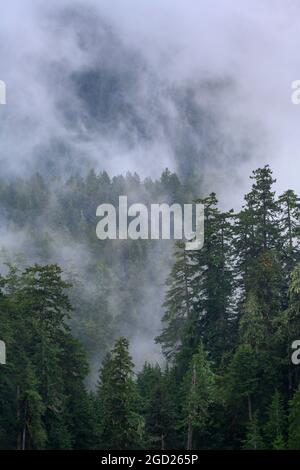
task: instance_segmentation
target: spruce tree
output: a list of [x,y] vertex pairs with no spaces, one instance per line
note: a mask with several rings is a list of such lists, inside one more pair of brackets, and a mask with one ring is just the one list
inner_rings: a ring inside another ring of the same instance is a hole
[[252,419],[249,422],[247,429],[246,437],[243,443],[243,449],[246,450],[263,450],[265,447],[261,431],[260,426],[258,415],[258,412],[254,412]]
[[275,181],[272,176],[272,172],[268,165],[255,171],[251,177],[254,181],[251,191],[244,197],[246,203],[236,220],[236,246],[237,264],[241,287],[244,295],[244,300],[251,290],[254,293],[262,309],[265,323],[270,327],[270,318],[280,311],[281,303],[280,290],[283,280],[283,273],[281,269],[279,252],[280,244],[280,230],[278,221],[279,213],[279,207],[275,197],[275,193],[272,188]]
[[168,448],[172,448],[172,444],[175,440],[176,428],[176,406],[169,389],[170,383],[168,379],[168,370],[163,372],[159,365],[152,366],[146,362],[141,372],[138,375],[137,383],[139,392],[142,399],[143,409],[143,414],[145,421],[146,445],[150,448],[163,450]]
[[287,190],[280,196],[278,200],[280,208],[280,224],[282,240],[282,256],[287,272],[287,274],[290,273],[299,258],[299,235],[300,209],[299,198],[293,190]]
[[214,391],[215,383],[215,376],[212,370],[211,364],[201,342],[197,351],[193,356],[188,370],[183,381],[183,420],[186,430],[186,447],[188,451],[194,448],[195,440],[201,447],[201,436],[204,432],[209,420],[209,411],[215,399]]
[[99,438],[99,447],[111,449],[136,449],[140,448],[143,442],[144,434],[144,420],[139,412],[141,405],[141,401],[135,384],[133,380],[133,365],[131,357],[128,351],[129,344],[127,338],[121,337],[115,343],[114,347],[104,363],[100,373],[100,378],[97,395],[97,405],[100,431]]
[[278,390],[274,394],[270,405],[268,409],[268,419],[264,427],[265,441],[270,449],[285,449],[286,445],[285,439],[286,425],[286,417],[284,408],[283,399],[281,395]]
[[162,320],[164,326],[161,335],[155,340],[162,344],[163,351],[167,359],[174,359],[180,348],[181,353],[183,346],[188,347],[188,345],[183,345],[184,337],[186,330],[190,330],[189,341],[190,347],[193,351],[197,344],[197,340],[193,336],[193,329],[196,335],[197,324],[194,324],[195,318],[192,287],[191,285],[194,269],[190,253],[185,250],[184,243],[176,242],[176,250],[174,254],[175,261],[170,274],[166,283],[168,289],[163,307],[165,308],[165,313]]
[[288,448],[292,450],[300,450],[300,385],[299,385],[295,392],[293,397],[289,403],[289,427],[288,444]]

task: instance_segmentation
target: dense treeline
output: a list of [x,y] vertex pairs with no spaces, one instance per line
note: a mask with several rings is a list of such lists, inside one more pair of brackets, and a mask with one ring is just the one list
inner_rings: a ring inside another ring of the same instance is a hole
[[[75,310],[70,321],[74,335],[84,343],[92,368],[92,377],[95,382],[99,366],[99,358],[103,358],[116,337],[125,336],[133,341],[135,337],[142,338],[150,344],[160,328],[161,308],[164,292],[164,283],[171,262],[172,248],[170,241],[133,240],[99,241],[95,232],[97,223],[96,210],[99,204],[108,203],[118,206],[119,195],[128,195],[128,204],[137,203],[183,203],[192,201],[191,193],[175,174],[166,169],[157,180],[148,179],[142,180],[136,173],[111,177],[105,172],[97,174],[92,169],[85,176],[73,175],[66,179],[43,177],[38,174],[25,178],[9,181],[0,177],[0,213],[2,246],[8,248],[0,253],[0,261],[25,267],[35,263],[42,264],[60,264],[72,285],[68,293]],[[18,253],[17,260],[10,253]],[[137,290],[137,278],[140,282]]]
[[7,365],[1,366],[0,385],[0,448],[34,449],[45,448],[87,448],[91,443],[92,434],[89,409],[92,403],[87,393],[83,382],[88,370],[88,366],[85,353],[80,343],[72,337],[66,322],[68,316],[71,311],[71,305],[65,291],[68,286],[62,279],[60,267],[53,265],[40,266],[36,265],[21,272],[11,266],[7,276],[1,278],[0,312],[1,336],[7,346]]
[[85,385],[88,369],[86,355],[80,342],[72,336],[69,326],[72,307],[67,293],[69,286],[57,264],[36,265],[19,270],[12,265],[1,279],[0,314],[1,337],[7,344],[8,356],[7,365],[1,367],[0,384],[0,448],[139,449],[300,449],[300,376],[298,367],[291,363],[291,344],[300,336],[300,312],[299,203],[297,195],[290,189],[277,198],[273,188],[274,181],[270,167],[266,166],[253,172],[251,189],[240,212],[221,212],[214,193],[200,200],[205,205],[205,241],[203,250],[188,252],[180,242],[176,246],[173,265],[167,283],[162,332],[156,340],[162,347],[166,360],[164,366],[146,363],[140,372],[136,372],[129,351],[129,341],[121,336],[102,362],[96,391],[90,392]]
[[251,190],[245,197],[245,203],[239,214],[219,212],[215,193],[201,200],[205,207],[205,246],[200,252],[185,252],[179,243],[177,247],[176,258],[168,283],[162,334],[157,338],[172,365],[178,387],[187,382],[185,370],[189,370],[188,404],[184,414],[183,400],[181,411],[185,426],[187,448],[208,448],[300,448],[298,402],[300,394],[298,369],[291,362],[291,344],[300,334],[299,311],[300,275],[299,252],[299,222],[300,216],[298,198],[290,189],[276,199],[273,189],[274,180],[271,169],[267,166],[253,172]]

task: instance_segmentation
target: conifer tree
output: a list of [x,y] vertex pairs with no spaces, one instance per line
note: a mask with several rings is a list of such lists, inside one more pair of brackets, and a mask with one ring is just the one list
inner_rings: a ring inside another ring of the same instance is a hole
[[100,427],[99,444],[101,448],[118,449],[136,449],[140,448],[143,442],[144,434],[144,421],[139,411],[141,404],[139,396],[133,378],[133,363],[128,351],[128,340],[122,336],[116,341],[111,353],[106,359],[101,370],[97,398],[98,417],[100,420]]
[[288,444],[288,448],[292,450],[300,450],[300,385],[299,385],[295,392],[293,397],[289,403],[289,429]]
[[232,403],[235,410],[242,408],[242,411],[247,409],[248,419],[250,422],[253,417],[253,400],[259,387],[258,364],[258,360],[257,353],[248,345],[240,345],[237,349],[229,365],[226,377],[226,382],[227,400]]
[[258,412],[254,412],[252,419],[249,422],[247,429],[246,437],[243,443],[243,449],[248,450],[263,450],[265,447],[261,432],[259,420],[258,416]]
[[282,396],[280,394],[278,390],[274,394],[270,405],[268,409],[268,418],[267,422],[264,427],[265,441],[270,449],[284,449],[286,446],[285,438],[286,424],[286,419]]
[[213,360],[219,361],[224,353],[230,348],[231,338],[235,335],[236,319],[236,313],[234,301],[235,278],[233,260],[233,229],[231,220],[233,216],[232,211],[225,213],[220,212],[218,208],[218,201],[215,193],[211,193],[208,197],[197,201],[204,205],[205,214],[204,225],[204,232],[205,240],[203,248],[192,256],[196,265],[192,283],[192,290],[195,301],[195,309],[197,316],[197,323],[195,327],[198,332],[198,341],[202,340],[205,347],[210,353]]
[[152,366],[146,362],[141,372],[138,375],[137,383],[139,392],[142,398],[143,408],[143,415],[145,419],[145,430],[147,438],[146,444],[151,448],[165,450],[163,449],[172,448],[172,444],[175,440],[176,428],[176,405],[173,400],[169,389],[170,383],[168,380],[168,370],[163,372],[159,365]]
[[183,409],[184,421],[187,431],[187,442],[186,447],[188,451],[194,448],[196,436],[199,443],[202,435],[209,420],[209,410],[214,400],[214,395],[215,377],[212,368],[202,344],[200,343],[197,351],[193,356],[189,369],[186,374],[183,381]]
[[293,190],[287,190],[280,196],[278,200],[280,208],[280,223],[282,242],[283,243],[282,250],[282,256],[287,272],[290,273],[299,258],[299,235],[300,209],[299,198]]
[[249,298],[250,292],[255,296],[263,317],[269,336],[272,330],[272,318],[280,312],[282,305],[281,289],[284,282],[284,275],[280,260],[280,246],[281,234],[279,224],[279,206],[272,188],[275,181],[272,176],[272,169],[267,165],[254,171],[252,176],[253,182],[252,189],[245,197],[246,203],[236,219],[236,230],[237,268],[243,295],[241,299],[242,303]]
[[[183,242],[176,242],[175,261],[166,284],[168,288],[165,301],[163,305],[166,310],[162,320],[164,327],[161,335],[155,340],[162,344],[163,351],[168,359],[174,359],[179,349],[182,351],[184,335],[186,330],[189,329],[191,334],[198,327],[194,323],[195,317],[192,288],[191,283],[194,270],[190,254],[186,251]],[[196,345],[195,340],[190,336],[188,340],[193,350]],[[190,328],[190,322],[192,325]]]
[[229,348],[230,336],[235,334],[236,322],[236,313],[234,305],[234,268],[232,264],[232,238],[233,234],[231,221],[232,213],[222,213],[218,210],[216,196],[213,192],[208,198],[197,200],[205,207],[205,240],[204,247],[198,252],[186,252],[181,244],[177,244],[176,260],[168,280],[169,289],[165,301],[166,312],[163,318],[164,328],[162,333],[157,340],[162,343],[164,352],[168,358],[176,357],[177,365],[180,365],[181,370],[185,370],[200,341],[205,345],[214,359],[219,360],[224,352]]

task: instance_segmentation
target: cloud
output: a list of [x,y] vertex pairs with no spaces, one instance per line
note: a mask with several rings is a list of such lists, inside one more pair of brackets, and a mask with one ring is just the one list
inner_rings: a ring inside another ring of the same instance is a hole
[[[290,187],[300,192],[299,173],[300,169],[299,142],[300,107],[291,104],[291,81],[300,78],[300,56],[298,52],[299,22],[299,3],[295,0],[244,0],[185,0],[84,0],[70,1],[12,0],[1,5],[0,30],[0,79],[7,83],[7,105],[0,107],[0,169],[2,177],[11,178],[39,171],[46,177],[53,175],[67,176],[76,172],[85,173],[92,167],[114,174],[137,171],[143,176],[158,176],[166,166],[180,174],[181,178],[195,184],[202,195],[211,191],[218,191],[223,207],[237,206],[249,185],[248,176],[255,167],[270,163],[278,180],[278,192]],[[151,319],[133,340],[132,348],[135,353],[139,350],[144,357],[153,353],[150,343],[143,343],[149,329],[159,329],[160,299],[150,308],[144,300],[144,318]],[[53,256],[66,263],[70,257],[79,266],[79,255],[86,247],[74,246],[61,250],[53,243]],[[0,235],[10,249],[28,243],[30,236],[26,231],[16,234],[3,229]],[[151,283],[143,299],[154,298]],[[60,235],[51,233],[51,237],[64,242]]]
[[270,3],[265,1],[248,1],[238,4],[232,0],[214,1],[160,1],[133,0],[58,2],[45,3],[38,0],[22,2],[11,1],[3,6],[1,17],[1,72],[8,85],[8,104],[5,110],[1,109],[1,170],[22,173],[33,170],[67,172],[70,167],[83,171],[88,164],[117,173],[133,169],[144,174],[159,173],[166,164],[185,175],[196,172],[204,177],[206,189],[220,189],[222,196],[228,195],[228,179],[233,178],[235,184],[244,189],[246,175],[253,166],[270,162],[281,176],[282,187],[288,185],[299,187],[297,179],[299,145],[297,133],[300,109],[290,104],[290,83],[300,74],[300,61],[297,48],[299,6],[296,1]]

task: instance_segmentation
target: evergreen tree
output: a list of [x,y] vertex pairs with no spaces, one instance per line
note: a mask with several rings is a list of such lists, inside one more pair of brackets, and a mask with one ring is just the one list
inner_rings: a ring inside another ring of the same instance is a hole
[[204,225],[205,242],[203,248],[193,256],[196,264],[196,270],[193,275],[192,290],[195,301],[195,309],[197,316],[197,322],[194,327],[198,335],[198,342],[201,340],[215,362],[220,361],[223,354],[231,348],[230,344],[235,333],[236,321],[236,313],[234,303],[235,276],[234,272],[232,243],[233,239],[233,230],[231,220],[233,216],[233,212],[221,213],[217,207],[218,201],[214,192],[206,198],[198,200],[204,207],[205,214]]
[[283,246],[282,247],[282,257],[288,275],[292,270],[299,257],[298,253],[299,249],[299,232],[300,210],[299,199],[295,192],[291,190],[287,190],[280,196],[278,200],[280,208],[280,226]]
[[286,424],[286,419],[284,407],[282,398],[278,390],[274,394],[270,405],[268,411],[268,418],[267,422],[264,427],[265,435],[265,440],[268,444],[268,448],[273,449],[284,449],[286,446],[285,438]]
[[183,386],[183,408],[184,424],[187,430],[187,450],[190,450],[194,448],[195,440],[195,432],[197,435],[197,440],[200,444],[200,438],[204,431],[209,420],[209,410],[214,400],[214,394],[215,376],[212,370],[212,368],[202,344],[200,343],[197,351],[193,356],[189,369],[184,377]]
[[[176,242],[175,261],[166,284],[168,289],[165,301],[163,305],[166,310],[162,320],[164,325],[163,331],[156,341],[162,344],[163,351],[168,359],[174,359],[180,348],[182,352],[185,331],[188,329],[192,332],[198,327],[194,323],[195,316],[193,300],[193,295],[191,283],[194,270],[191,259],[190,254],[186,251],[182,242]],[[190,335],[189,339],[190,347],[193,352],[198,342]]]
[[116,449],[136,449],[140,448],[143,442],[144,434],[144,421],[139,411],[141,405],[139,396],[133,378],[133,363],[128,351],[128,340],[122,336],[116,342],[110,356],[108,356],[102,367],[100,375],[100,380],[97,395],[99,424],[101,429],[99,437],[99,445],[103,448]]
[[234,269],[232,263],[232,225],[230,221],[232,213],[222,213],[218,210],[216,196],[213,192],[209,197],[196,201],[203,204],[205,209],[205,240],[204,247],[198,252],[185,252],[183,245],[177,244],[176,261],[172,269],[168,282],[169,289],[165,301],[166,312],[163,318],[164,328],[162,334],[157,340],[162,343],[164,352],[168,358],[176,358],[177,364],[184,371],[201,340],[209,351],[214,360],[220,360],[224,352],[230,348],[230,337],[235,334],[236,322],[236,313],[234,305]]
[[[69,417],[72,410],[72,399],[80,390],[85,394],[83,382],[88,371],[85,355],[78,342],[73,339],[65,321],[71,309],[65,289],[70,286],[61,279],[62,271],[56,265],[42,266],[37,265],[27,268],[23,272],[11,267],[7,276],[1,280],[2,291],[0,296],[1,306],[0,314],[3,325],[8,325],[3,338],[9,350],[9,364],[4,369],[0,379],[0,388],[4,391],[3,398],[7,402],[3,405],[5,426],[10,436],[3,434],[0,447],[4,441],[8,448],[27,449],[56,449],[70,448],[77,445],[76,429]],[[72,419],[76,420],[76,412]]]
[[281,306],[280,288],[283,282],[283,273],[281,269],[279,252],[280,242],[280,230],[278,221],[279,213],[279,207],[272,187],[275,181],[272,176],[272,172],[268,165],[253,172],[252,178],[254,182],[251,190],[245,197],[246,204],[238,215],[236,225],[236,245],[238,261],[237,265],[242,288],[246,299],[250,291],[254,292],[261,307],[265,323],[270,325],[270,318],[278,312]]
[[288,448],[294,450],[300,450],[300,386],[299,384],[296,390],[292,399],[289,403],[289,429],[288,444]]
[[258,365],[258,357],[256,352],[248,345],[240,345],[237,349],[229,365],[225,380],[226,384],[227,400],[232,403],[232,404],[236,413],[241,409],[241,413],[247,408],[248,420],[251,421],[253,417],[253,399],[258,389],[259,384]]
[[258,416],[258,412],[254,412],[252,419],[250,420],[248,425],[246,437],[243,444],[243,449],[248,450],[261,450],[265,448],[260,428]]
[[139,392],[142,398],[143,408],[143,414],[145,421],[146,445],[151,448],[164,450],[171,447],[175,441],[176,429],[176,405],[172,398],[169,388],[170,384],[168,370],[164,373],[158,365],[154,366],[146,363],[141,371],[138,375],[137,383]]

